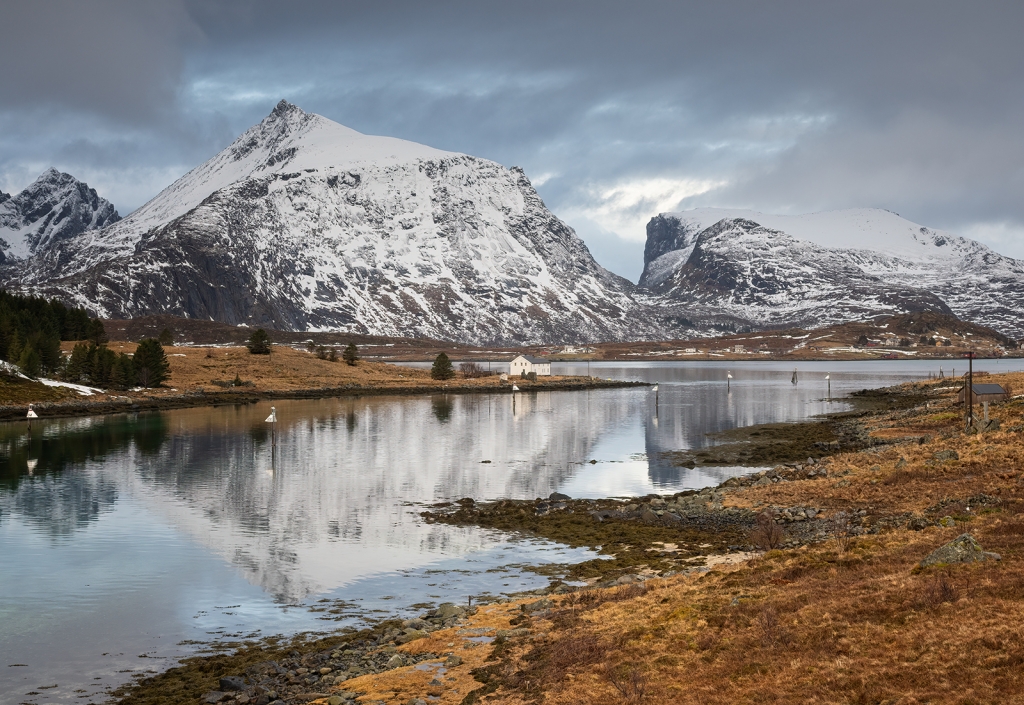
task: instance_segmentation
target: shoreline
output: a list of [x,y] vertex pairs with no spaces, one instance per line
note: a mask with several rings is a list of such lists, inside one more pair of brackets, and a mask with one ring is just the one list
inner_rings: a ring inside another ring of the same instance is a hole
[[[511,384],[501,387],[486,387],[474,385],[373,387],[356,385],[336,388],[321,388],[286,390],[268,390],[241,392],[198,392],[170,395],[130,397],[126,396],[121,399],[97,401],[41,401],[32,403],[40,419],[76,417],[215,406],[252,404],[266,401],[338,398],[372,396],[418,396],[438,394],[490,394],[511,395]],[[587,381],[560,381],[551,383],[515,381],[516,385],[523,385],[517,393],[521,394],[548,391],[571,391],[652,386],[648,382],[636,381],[595,379]],[[29,404],[0,406],[0,422],[25,420]]]
[[[425,520],[486,527],[600,550],[604,558],[554,569],[587,584],[579,589],[557,580],[530,595],[501,598],[450,626],[386,621],[359,635],[295,636],[289,644],[284,670],[269,667],[278,646],[245,645],[237,654],[187,658],[183,665],[116,693],[125,705],[147,705],[189,682],[189,703],[217,690],[220,675],[250,674],[245,697],[234,691],[206,697],[227,704],[254,703],[272,694],[282,702],[333,705],[432,698],[441,704],[472,703],[487,694],[516,703],[524,695],[545,695],[557,704],[614,693],[623,682],[606,655],[612,643],[626,656],[629,642],[610,638],[616,629],[657,633],[671,623],[690,630],[673,658],[641,659],[648,688],[652,671],[669,672],[692,654],[700,668],[733,668],[725,657],[706,658],[738,648],[735,671],[721,695],[704,688],[704,702],[733,702],[746,687],[762,687],[764,672],[744,664],[764,650],[796,649],[800,637],[783,627],[768,626],[784,636],[765,638],[765,599],[778,601],[805,576],[856,576],[882,561],[912,561],[975,523],[985,545],[1014,539],[1016,532],[990,533],[1000,525],[1000,512],[1024,513],[1016,494],[1017,476],[984,472],[976,461],[966,461],[970,475],[955,474],[965,454],[1017,447],[1024,423],[1002,429],[997,423],[974,435],[961,432],[949,390],[935,390],[942,382],[916,382],[876,391],[866,408],[846,413],[861,429],[862,447],[828,447],[817,457],[734,478],[704,490],[617,500],[576,500],[556,494],[546,500],[476,502],[469,498],[425,508]],[[569,660],[570,669],[543,670],[564,644],[599,643],[603,644],[599,660]],[[355,639],[376,665],[362,673],[334,668],[348,654],[336,644]],[[683,620],[671,616],[663,627],[653,624],[654,614],[686,594],[697,610]],[[996,408],[997,418],[1018,422],[1024,403],[1016,399]],[[941,573],[914,570],[905,579],[925,587]],[[778,540],[757,536],[763,515],[780,531]],[[952,609],[957,600],[937,598],[917,610]],[[829,680],[833,695],[852,692],[847,681]],[[810,600],[840,600],[830,590],[818,590]],[[748,602],[762,611],[737,621]],[[483,645],[469,640],[466,634],[491,635]],[[965,570],[979,581],[984,563]],[[793,685],[807,688],[807,678],[793,676]],[[847,607],[832,605],[834,621]],[[996,545],[1010,561],[1017,553]],[[772,686],[785,693],[788,686],[772,679]],[[951,476],[965,488],[948,489]],[[690,675],[694,688],[709,685]],[[748,644],[747,630],[762,635]]]

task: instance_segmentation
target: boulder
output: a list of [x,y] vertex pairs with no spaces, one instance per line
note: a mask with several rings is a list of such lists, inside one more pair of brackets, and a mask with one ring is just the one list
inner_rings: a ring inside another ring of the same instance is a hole
[[658,515],[648,507],[644,507],[640,514],[640,519],[646,523],[655,523],[659,521]]
[[447,657],[444,663],[446,668],[452,668],[460,666],[462,663],[462,658],[456,654],[452,654]]
[[985,552],[975,538],[968,533],[964,533],[952,541],[933,551],[920,562],[921,567],[975,562],[989,560],[1001,560],[1000,555],[989,552]]
[[213,705],[229,697],[229,693],[218,691],[211,691],[204,694],[201,699],[204,704]]
[[240,676],[228,676],[219,678],[219,686],[221,691],[239,691],[244,690],[247,686],[246,680]]
[[933,456],[933,458],[938,461],[959,460],[959,454],[954,450],[943,450],[936,452]]
[[442,620],[446,620],[458,617],[462,617],[466,611],[464,608],[453,603],[443,603],[427,616],[433,618],[437,618]]
[[920,531],[926,528],[929,524],[928,520],[921,516],[915,516],[908,521],[907,526],[908,529],[916,531]]
[[403,644],[429,636],[428,632],[422,630],[409,628],[405,630],[405,632],[396,640],[400,643]]
[[521,605],[521,610],[526,613],[538,612],[553,608],[554,604],[550,599],[542,599],[533,602],[527,603]]
[[567,501],[571,499],[571,497],[565,494],[557,492],[552,492],[549,496],[549,501]]

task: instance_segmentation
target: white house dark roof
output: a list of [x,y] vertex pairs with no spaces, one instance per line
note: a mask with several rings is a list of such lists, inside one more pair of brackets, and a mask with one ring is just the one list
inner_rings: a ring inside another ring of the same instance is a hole
[[1004,388],[997,384],[973,384],[973,392],[978,395],[991,394],[1005,394]]
[[513,359],[523,358],[532,364],[549,364],[551,360],[544,358],[528,355],[520,355]]

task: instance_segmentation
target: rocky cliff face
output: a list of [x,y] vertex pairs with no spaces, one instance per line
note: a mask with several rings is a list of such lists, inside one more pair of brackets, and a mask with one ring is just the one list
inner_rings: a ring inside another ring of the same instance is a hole
[[29,258],[54,246],[60,241],[67,240],[86,232],[103,228],[121,219],[111,202],[98,196],[96,191],[68,174],[50,168],[44,172],[29,186],[15,196],[0,193],[0,262]]
[[578,342],[654,335],[655,324],[632,316],[634,285],[600,267],[574,232],[547,210],[523,171],[466,155],[450,153],[396,139],[366,136],[282,102],[266,119],[127,218],[99,232],[51,243],[15,272],[25,289],[62,296],[110,318],[162,313],[296,330],[341,330],[388,335],[425,336],[479,343]]
[[716,314],[740,327],[795,325],[810,327],[886,314],[921,311],[951,312],[961,318],[988,326],[1015,337],[1024,336],[1024,263],[1002,256],[976,242],[919,226],[884,210],[862,209],[798,216],[775,216],[747,211],[702,209],[661,215],[650,220],[641,286],[686,311],[693,320],[713,320]]

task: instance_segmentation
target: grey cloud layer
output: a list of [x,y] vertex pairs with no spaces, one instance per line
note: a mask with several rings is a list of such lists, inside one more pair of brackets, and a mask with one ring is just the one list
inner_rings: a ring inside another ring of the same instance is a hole
[[[594,240],[618,236],[640,240],[649,208],[721,205],[789,212],[861,205],[886,207],[931,226],[966,231],[980,224],[1008,224],[1001,250],[1024,257],[1024,205],[1020,201],[1024,140],[1019,129],[1024,108],[1024,53],[1016,36],[1024,16],[1020,3],[517,2],[352,3],[200,2],[16,3],[0,28],[0,61],[16,68],[0,76],[0,189],[18,188],[50,161],[96,183],[124,212],[221,147],[283,97],[364,132],[393,135],[526,167],[554,211],[577,218]],[[716,184],[700,195],[637,197],[638,184],[651,180]],[[640,247],[633,266],[612,268],[636,276]]]

